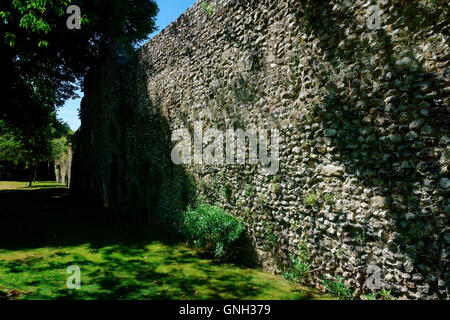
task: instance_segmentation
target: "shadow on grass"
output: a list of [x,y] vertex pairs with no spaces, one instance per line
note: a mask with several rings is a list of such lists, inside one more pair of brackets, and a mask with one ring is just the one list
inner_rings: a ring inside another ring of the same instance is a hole
[[[86,205],[74,202],[66,189],[49,189],[29,192],[20,190],[0,192],[0,244],[0,285],[20,292],[19,299],[90,299],[94,300],[129,299],[310,299],[314,297],[309,291],[293,291],[290,284],[278,277],[251,269],[247,269],[231,264],[223,264],[208,258],[207,254],[193,250],[180,243],[179,239],[168,237],[157,232],[137,227],[123,227],[129,224],[123,223],[118,228],[118,221],[113,221],[107,211],[90,210]],[[70,265],[80,266],[82,286],[81,290],[68,290],[65,284],[69,276],[66,271]]]
[[89,203],[82,203],[73,200],[68,189],[60,188],[39,190],[0,190],[0,217],[1,221],[0,228],[0,239],[3,249],[11,250],[28,249],[51,246],[62,247],[88,243],[94,248],[112,244],[122,243],[128,245],[139,246],[139,243],[148,243],[148,240],[160,240],[160,234],[157,235],[142,228],[132,228],[118,227],[119,223],[113,219],[107,210],[89,209]]

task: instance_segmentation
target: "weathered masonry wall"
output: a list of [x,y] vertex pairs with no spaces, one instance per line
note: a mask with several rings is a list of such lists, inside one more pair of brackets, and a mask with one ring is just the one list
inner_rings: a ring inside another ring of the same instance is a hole
[[[118,208],[121,214],[164,227],[170,227],[177,212],[183,209],[188,201],[198,197],[220,205],[243,220],[263,268],[281,273],[290,263],[290,255],[306,252],[313,274],[304,282],[318,285],[320,277],[342,277],[358,294],[369,291],[365,281],[376,278],[374,271],[380,269],[381,287],[389,288],[396,297],[417,298],[449,298],[449,186],[449,100],[450,85],[448,5],[404,9],[400,3],[394,6],[391,1],[377,1],[381,10],[381,30],[372,30],[367,27],[368,1],[244,1],[231,0],[218,3],[214,12],[207,12],[197,3],[139,50],[137,57],[124,64],[108,63],[88,78],[82,109],[82,125],[74,161],[73,188],[84,191],[104,207]],[[278,128],[280,137],[280,168],[276,175],[261,175],[261,165],[176,165],[171,161],[172,133],[182,127],[194,131],[195,121],[202,121],[203,129],[215,128],[224,133],[227,129]]]
[[60,158],[55,161],[54,165],[55,177],[57,182],[63,184],[68,187],[70,187],[71,183],[71,175],[72,155],[72,151],[71,147],[69,147],[66,153],[63,154]]

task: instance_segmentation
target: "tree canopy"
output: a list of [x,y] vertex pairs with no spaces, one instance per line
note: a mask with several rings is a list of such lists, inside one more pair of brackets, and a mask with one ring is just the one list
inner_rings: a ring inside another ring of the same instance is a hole
[[56,118],[56,114],[52,113],[49,119],[49,124],[33,131],[33,135],[29,135],[29,131],[25,134],[20,130],[6,126],[4,122],[0,119],[0,175],[4,174],[4,170],[13,171],[15,167],[20,167],[28,169],[30,173],[30,186],[35,177],[38,164],[45,162],[51,162],[56,160],[66,153],[70,143],[70,138],[73,133],[67,124]]
[[[158,10],[155,2],[148,0],[81,0],[77,1],[67,0],[2,0],[0,7],[0,35],[3,39],[0,44],[1,57],[0,66],[5,84],[0,88],[3,101],[0,116],[7,121],[12,121],[16,124],[29,122],[24,118],[24,112],[29,114],[33,120],[36,113],[45,113],[63,104],[66,99],[75,96],[75,82],[80,84],[90,69],[118,44],[128,49],[138,42],[144,40],[155,28],[155,17]],[[66,12],[68,5],[77,5],[81,10],[81,30],[70,30],[65,23],[70,16]]]
[[[158,11],[156,2],[149,0],[0,0],[0,66],[2,82],[0,86],[0,121],[14,133],[14,141],[20,144],[23,149],[34,155],[30,158],[37,159],[37,155],[48,154],[49,143],[54,137],[51,133],[55,128],[55,110],[68,99],[76,97],[77,86],[82,86],[85,76],[108,55],[120,48],[131,51],[136,43],[147,38],[148,34],[155,30],[155,18]],[[69,29],[66,22],[71,16],[67,9],[73,4],[80,8],[80,29]]]

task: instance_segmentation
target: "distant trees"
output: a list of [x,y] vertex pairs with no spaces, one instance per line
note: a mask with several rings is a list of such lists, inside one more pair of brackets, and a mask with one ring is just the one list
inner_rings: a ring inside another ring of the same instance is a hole
[[22,144],[12,133],[5,130],[1,121],[0,122],[0,161],[10,162],[15,165],[19,164],[23,158],[22,155]]
[[21,135],[21,131],[8,128],[0,119],[0,161],[6,166],[6,170],[10,169],[14,166],[21,166],[27,169],[29,173],[29,186],[31,187],[36,178],[37,170],[39,163],[48,162],[52,163],[66,153],[70,142],[70,138],[73,133],[67,124],[59,122],[53,114],[53,118],[48,126],[39,130],[34,131],[34,135],[30,136]]

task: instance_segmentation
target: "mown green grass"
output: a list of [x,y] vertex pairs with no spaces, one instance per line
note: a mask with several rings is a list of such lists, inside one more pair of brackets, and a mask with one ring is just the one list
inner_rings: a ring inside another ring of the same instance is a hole
[[[30,189],[28,186],[29,186],[29,182],[10,181],[0,181],[0,190],[21,190]],[[32,185],[31,189],[35,190],[45,189],[58,188],[65,188],[65,186],[59,183],[52,181],[37,181],[32,184]]]
[[[201,256],[195,251],[181,244],[168,245],[155,241],[145,246],[133,249],[117,245],[93,248],[87,244],[68,247],[49,247],[30,250],[0,250],[0,286],[9,290],[16,290],[20,293],[17,299],[195,299],[321,299],[313,290],[299,287],[277,276],[260,271],[227,264],[221,264]],[[65,269],[72,265],[78,265],[81,270],[81,290],[68,290],[66,283],[68,276]]]
[[[332,297],[319,295],[315,290],[299,286],[280,277],[252,268],[248,268],[232,264],[221,264],[205,253],[187,246],[178,240],[150,231],[145,227],[117,227],[108,212],[95,212],[79,205],[79,201],[72,202],[66,188],[0,191],[0,244],[0,290],[9,294],[10,299],[235,299],[328,299]],[[73,265],[79,266],[81,271],[81,290],[67,289],[67,268]]]

